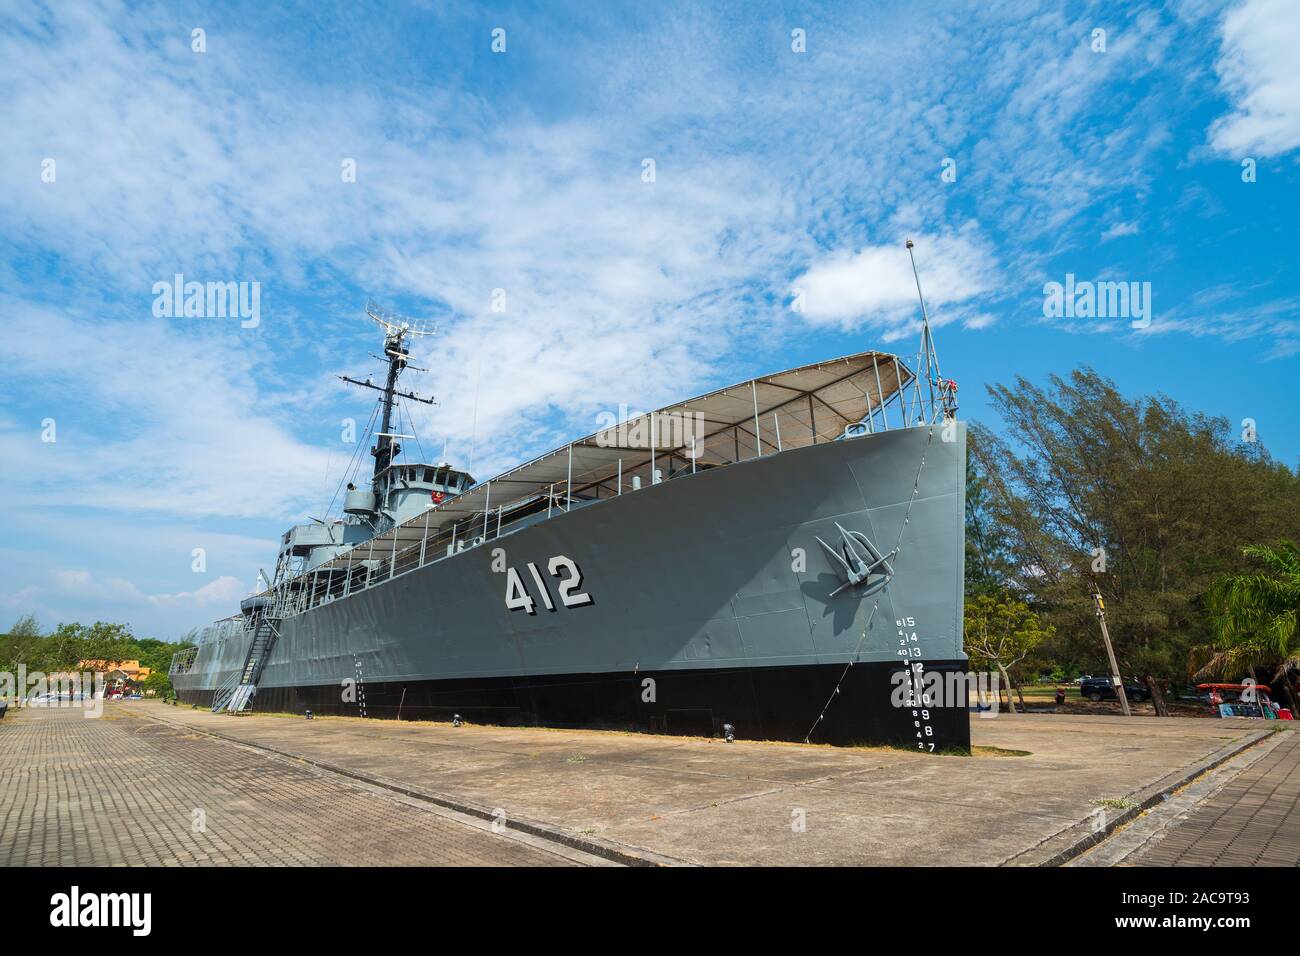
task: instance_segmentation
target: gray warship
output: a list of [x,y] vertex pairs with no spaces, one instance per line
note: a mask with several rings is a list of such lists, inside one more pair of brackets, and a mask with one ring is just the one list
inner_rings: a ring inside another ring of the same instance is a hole
[[898,705],[899,680],[966,670],[962,640],[966,432],[956,415],[955,384],[942,378],[922,300],[923,340],[912,368],[894,353],[868,351],[766,375],[614,423],[482,482],[446,462],[410,461],[393,426],[402,402],[430,401],[398,387],[417,329],[397,316],[368,308],[384,335],[385,382],[346,380],[378,392],[369,487],[348,485],[339,516],[292,527],[283,534],[274,571],[234,615],[202,630],[195,645],[174,655],[169,675],[181,701],[223,712],[268,711],[576,727],[836,743],[888,743],[932,751],[969,748],[967,708],[923,706],[914,695]]

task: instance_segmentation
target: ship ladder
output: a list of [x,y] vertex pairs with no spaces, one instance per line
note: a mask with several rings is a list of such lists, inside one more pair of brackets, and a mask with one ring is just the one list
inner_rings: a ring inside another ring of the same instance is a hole
[[240,713],[246,709],[256,693],[258,684],[266,662],[279,635],[278,620],[266,615],[261,608],[255,610],[250,622],[253,637],[242,668],[225,681],[214,694],[212,712]]

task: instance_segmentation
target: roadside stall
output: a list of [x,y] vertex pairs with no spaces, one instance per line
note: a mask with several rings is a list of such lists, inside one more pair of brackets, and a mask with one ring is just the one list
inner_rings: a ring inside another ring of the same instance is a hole
[[1268,686],[1255,683],[1198,683],[1197,688],[1215,716],[1222,717],[1243,717],[1259,719],[1274,719],[1291,720],[1294,716],[1289,709],[1280,707],[1271,700]]

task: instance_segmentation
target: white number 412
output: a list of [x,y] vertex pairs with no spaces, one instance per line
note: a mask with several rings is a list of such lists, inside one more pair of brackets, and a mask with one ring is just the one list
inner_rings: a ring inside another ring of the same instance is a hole
[[[551,576],[561,578],[561,571],[567,572],[567,577],[562,578],[557,588],[561,602],[567,608],[584,606],[594,603],[591,595],[577,590],[582,584],[582,574],[576,562],[563,555],[552,557],[547,566]],[[536,614],[536,606],[518,571],[513,567],[508,567],[507,573],[505,604],[510,611],[524,610],[530,615]],[[540,594],[542,602],[548,611],[556,611],[555,606],[544,579],[534,563],[529,562],[526,566]]]

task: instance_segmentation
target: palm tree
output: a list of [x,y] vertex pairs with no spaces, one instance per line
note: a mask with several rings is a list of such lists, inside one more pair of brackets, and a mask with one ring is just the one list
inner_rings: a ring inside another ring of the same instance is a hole
[[1193,657],[1205,660],[1193,676],[1196,681],[1210,676],[1250,674],[1258,667],[1274,671],[1273,681],[1282,681],[1292,711],[1299,716],[1289,674],[1300,668],[1300,550],[1294,543],[1284,540],[1274,546],[1250,546],[1243,549],[1243,555],[1260,560],[1267,570],[1263,573],[1234,575],[1219,578],[1205,594],[1217,634],[1214,643]]

